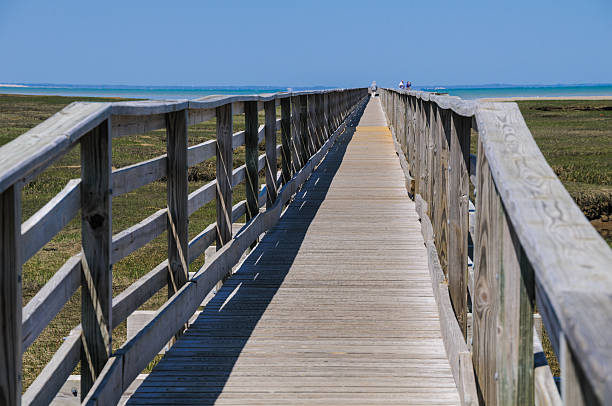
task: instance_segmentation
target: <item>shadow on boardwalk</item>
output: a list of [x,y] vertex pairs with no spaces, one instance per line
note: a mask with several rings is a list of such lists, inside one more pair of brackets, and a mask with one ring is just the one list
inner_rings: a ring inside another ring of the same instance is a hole
[[[343,134],[339,136],[322,163],[312,175],[287,209],[278,224],[266,234],[237,271],[223,286],[188,330],[168,352],[130,399],[128,404],[159,404],[176,402],[190,404],[213,404],[221,394],[245,346],[266,310],[284,281],[299,251],[308,229],[327,193],[332,181],[342,162],[343,158],[364,110],[365,104],[352,118]],[[248,392],[256,392],[248,374],[242,374],[239,379],[244,379],[244,401],[248,403]]]

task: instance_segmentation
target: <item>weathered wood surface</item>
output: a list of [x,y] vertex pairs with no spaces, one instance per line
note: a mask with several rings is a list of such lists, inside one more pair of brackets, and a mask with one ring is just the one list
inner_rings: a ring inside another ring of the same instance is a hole
[[21,185],[14,185],[0,192],[0,345],[0,404],[17,405],[21,402],[22,380],[22,360],[21,356],[22,344],[22,335],[21,286],[22,272],[19,241],[21,234]]
[[[441,338],[439,319],[428,270],[427,255],[413,203],[407,198],[403,173],[394,152],[393,142],[378,105],[370,104],[356,130],[349,127],[332,148],[326,158],[292,202],[279,223],[267,233],[236,273],[227,281],[194,323],[169,351],[130,400],[130,404],[181,403],[273,404],[459,404],[459,397]],[[243,233],[258,235],[259,230],[247,228]],[[283,192],[274,208],[287,197]]]
[[609,293],[612,289],[612,275],[609,271],[612,260],[612,251],[585,218],[543,157],[528,129],[515,103],[481,103],[476,113],[479,136],[501,199],[506,204],[505,209],[524,250],[535,272],[537,305],[556,352],[560,354],[559,337],[564,336],[596,396],[602,404],[612,404],[612,329],[600,328],[612,324],[612,298]]
[[106,120],[81,139],[81,224],[82,246],[81,310],[83,331],[81,350],[82,377],[81,384],[82,399],[89,390],[108,359],[112,351],[112,276],[111,259],[112,237],[111,181],[112,161],[110,120]]
[[188,253],[188,168],[187,159],[188,133],[188,119],[186,110],[166,114],[167,146],[167,191],[168,269],[168,299],[188,280],[188,267],[187,263]]

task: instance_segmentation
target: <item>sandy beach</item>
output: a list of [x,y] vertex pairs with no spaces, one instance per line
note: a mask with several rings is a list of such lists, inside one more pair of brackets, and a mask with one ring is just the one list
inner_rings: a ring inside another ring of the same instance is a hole
[[487,102],[498,102],[519,101],[558,100],[612,100],[612,95],[598,95],[596,96],[561,96],[547,97],[549,96],[541,97],[536,96],[534,97],[513,97],[491,98],[482,98],[476,100]]

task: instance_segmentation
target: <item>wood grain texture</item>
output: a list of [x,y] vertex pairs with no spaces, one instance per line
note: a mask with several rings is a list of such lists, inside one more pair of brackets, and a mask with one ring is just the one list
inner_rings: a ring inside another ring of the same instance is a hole
[[284,99],[281,99],[281,143],[282,147],[281,152],[282,178],[283,184],[285,184],[291,179],[293,166],[292,161],[292,148],[291,119],[291,101],[288,97]]
[[110,120],[107,120],[81,139],[81,229],[82,247],[81,314],[83,337],[81,348],[81,394],[83,399],[107,361],[112,351],[112,274],[111,259],[112,237],[111,181],[112,161],[110,126]]
[[71,179],[62,190],[25,222],[21,225],[22,262],[26,261],[48,242],[77,214],[81,204],[80,187],[80,179]]
[[21,404],[22,380],[22,313],[21,309],[22,305],[22,261],[20,256],[21,218],[21,185],[14,185],[0,192],[0,292],[0,403],[6,405],[17,405]]
[[186,109],[166,114],[167,143],[167,218],[166,216],[168,235],[168,298],[172,297],[181,286],[185,284],[188,278],[188,268],[187,264],[188,252],[188,171],[187,157],[188,137],[188,114]]
[[23,309],[22,314],[22,337],[23,343],[22,352],[26,350],[68,301],[76,291],[80,285],[81,281],[81,255],[77,254],[66,261],[43,287],[36,294],[27,304]]
[[217,146],[216,175],[217,189],[216,198],[217,226],[218,230],[217,235],[217,249],[219,249],[231,239],[231,221],[232,191],[232,181],[231,177],[233,164],[232,143],[232,130],[233,126],[232,117],[232,108],[230,104],[217,108]]
[[469,227],[468,223],[469,173],[470,125],[471,121],[455,114],[450,114],[449,128],[445,127],[449,140],[450,152],[449,150],[448,211],[449,234],[448,241],[448,269],[449,291],[457,319],[465,337],[467,332],[468,294],[468,239]]
[[257,102],[245,102],[245,146],[246,186],[245,190],[247,203],[247,209],[246,216],[247,222],[254,217],[258,212],[258,197],[259,187],[258,164],[258,157],[259,153],[258,144],[258,121]]
[[276,111],[276,106],[273,100],[264,103],[265,115],[265,144],[266,158],[264,172],[265,170],[266,188],[266,208],[270,208],[275,202],[277,195],[277,141],[276,130],[277,126]]
[[[581,366],[598,400],[603,404],[612,403],[612,355],[608,343],[612,342],[612,330],[602,330],[599,326],[612,324],[612,312],[603,309],[612,309],[612,299],[609,294],[612,287],[612,276],[609,271],[609,265],[612,261],[612,251],[585,218],[544,159],[526,125],[515,103],[481,103],[476,114],[479,133],[499,193],[515,231],[535,272],[539,308],[554,347],[558,350],[558,337],[563,334]],[[591,309],[602,309],[596,312]]]

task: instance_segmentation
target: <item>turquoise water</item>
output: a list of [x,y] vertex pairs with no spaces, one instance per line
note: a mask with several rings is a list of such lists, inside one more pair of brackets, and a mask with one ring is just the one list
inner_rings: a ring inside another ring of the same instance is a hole
[[[0,84],[0,94],[60,95],[65,96],[116,97],[151,99],[193,99],[209,95],[218,94],[236,95],[281,92],[290,90],[286,87],[256,86],[214,86],[206,87],[132,86],[84,85],[25,84],[21,87],[8,87]],[[604,84],[600,85],[567,85],[545,86],[514,86],[496,85],[477,87],[425,87],[416,89],[430,91],[441,92],[467,99],[506,97],[561,97],[584,96],[612,96],[612,84]],[[304,90],[321,89],[325,87],[296,87],[292,90]]]
[[[30,84],[22,85],[25,87],[16,87],[4,86],[0,83],[0,94],[7,94],[53,95],[68,96],[109,97],[137,98],[148,99],[192,99],[215,94],[225,94],[229,95],[252,94],[282,92],[288,91],[288,87],[272,87],[266,86],[254,87],[186,87],[136,86],[73,85]],[[305,90],[305,88],[293,88],[293,90]]]
[[612,96],[612,84],[604,84],[600,85],[568,85],[546,86],[502,86],[480,87],[459,87],[437,88],[422,88],[422,90],[440,92],[446,93],[466,99],[492,98],[507,97],[561,97],[584,96]]

